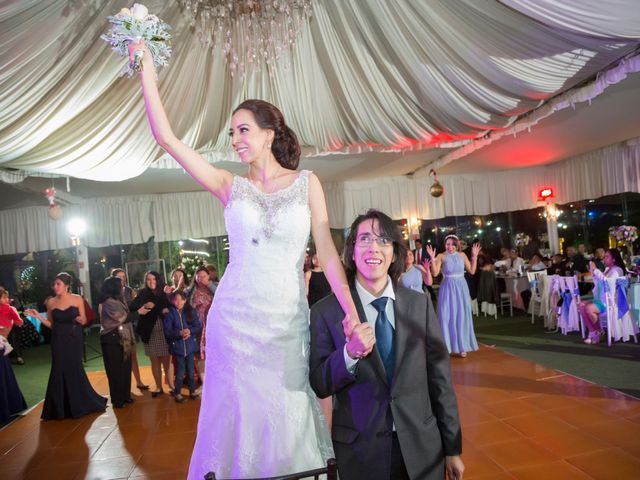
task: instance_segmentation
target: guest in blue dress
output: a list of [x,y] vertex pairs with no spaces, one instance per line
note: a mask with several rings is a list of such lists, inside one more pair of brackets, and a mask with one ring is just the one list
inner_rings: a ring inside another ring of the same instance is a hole
[[424,286],[431,286],[433,282],[430,270],[430,260],[426,259],[422,264],[414,264],[414,252],[408,249],[405,261],[405,272],[400,276],[399,283],[403,287],[420,292],[424,292]]
[[436,251],[431,245],[427,245],[427,251],[431,259],[431,272],[434,277],[442,271],[444,277],[439,289],[438,304],[438,316],[445,342],[450,353],[455,356],[466,357],[467,352],[479,350],[473,327],[473,322],[470,293],[464,275],[466,269],[471,275],[475,274],[477,263],[477,258],[481,248],[479,244],[473,244],[471,261],[464,253],[459,251],[460,242],[456,235],[448,235],[445,239],[445,252],[436,255]]

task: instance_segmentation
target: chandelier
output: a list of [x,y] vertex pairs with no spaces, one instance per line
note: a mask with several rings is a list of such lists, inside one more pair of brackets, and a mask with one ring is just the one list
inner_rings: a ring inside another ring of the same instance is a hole
[[309,20],[312,14],[311,0],[178,0],[184,12],[190,19],[190,27],[195,30],[201,41],[208,48],[220,48],[228,65],[232,76],[237,74],[244,78],[246,69],[260,71],[264,65],[272,76],[275,64],[283,56],[288,57],[302,28]]

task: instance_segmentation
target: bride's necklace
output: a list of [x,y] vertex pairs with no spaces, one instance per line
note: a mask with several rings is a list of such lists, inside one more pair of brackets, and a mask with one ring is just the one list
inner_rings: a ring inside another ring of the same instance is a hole
[[[268,194],[273,193],[276,189],[278,182],[277,182],[280,177],[282,167],[280,164],[279,167],[275,174],[265,182],[261,182],[262,187],[268,187],[260,190],[263,192]],[[253,177],[251,167],[248,173],[249,179],[254,185],[258,185],[257,181]]]

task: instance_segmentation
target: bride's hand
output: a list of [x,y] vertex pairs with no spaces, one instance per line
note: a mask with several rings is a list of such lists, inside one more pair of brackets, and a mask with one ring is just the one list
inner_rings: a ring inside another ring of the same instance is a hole
[[145,46],[144,40],[140,38],[139,40],[131,42],[128,46],[129,54],[129,58],[130,62],[134,62],[136,52],[140,51],[143,53],[142,62],[148,64],[153,65],[153,59],[150,51],[146,45]]
[[347,339],[350,339],[352,333],[354,329],[358,324],[358,318],[357,314],[352,315],[346,314],[342,322],[344,332]]

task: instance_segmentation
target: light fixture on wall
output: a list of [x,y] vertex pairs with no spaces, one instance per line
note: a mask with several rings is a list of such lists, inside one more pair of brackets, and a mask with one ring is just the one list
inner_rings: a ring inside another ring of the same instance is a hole
[[430,194],[435,198],[437,198],[443,195],[444,191],[444,189],[442,185],[438,180],[437,178],[437,174],[434,169],[430,169],[429,175],[433,175],[434,177],[434,182],[430,188]]

